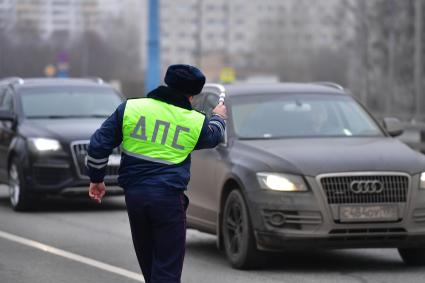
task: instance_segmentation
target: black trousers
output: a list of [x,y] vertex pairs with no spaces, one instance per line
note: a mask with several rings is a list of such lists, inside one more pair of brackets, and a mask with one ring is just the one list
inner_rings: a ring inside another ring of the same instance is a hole
[[143,274],[146,283],[180,283],[185,252],[186,230],[186,211],[188,204],[188,199],[183,192],[173,190],[165,188],[144,188],[137,190],[126,190],[125,197],[130,224],[133,242],[139,264]]

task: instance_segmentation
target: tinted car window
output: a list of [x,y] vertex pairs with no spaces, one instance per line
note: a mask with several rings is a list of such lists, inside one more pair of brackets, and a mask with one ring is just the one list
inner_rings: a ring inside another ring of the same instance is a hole
[[13,109],[13,92],[10,88],[0,89],[0,110],[7,110],[12,111]]
[[241,138],[271,138],[294,137],[313,137],[336,136],[382,136],[383,133],[370,116],[352,99],[346,96],[318,94],[319,95],[307,94],[299,94],[293,95],[285,94],[283,95],[259,95],[239,98],[232,106],[232,116],[236,134]]
[[44,118],[55,117],[59,118],[64,117],[108,117],[122,101],[120,97],[111,89],[107,88],[89,87],[69,87],[57,87],[35,88],[23,90],[21,94],[22,105],[24,114],[27,118]]
[[4,110],[2,106],[3,104],[5,94],[6,90],[6,88],[0,88],[0,109],[3,110]]
[[204,112],[208,118],[210,118],[212,114],[212,110],[218,105],[219,97],[218,95],[211,93],[207,95],[205,102]]
[[203,102],[205,97],[205,93],[201,93],[201,94],[194,96],[192,102],[191,101],[192,108],[200,112],[203,112],[203,106],[204,106]]

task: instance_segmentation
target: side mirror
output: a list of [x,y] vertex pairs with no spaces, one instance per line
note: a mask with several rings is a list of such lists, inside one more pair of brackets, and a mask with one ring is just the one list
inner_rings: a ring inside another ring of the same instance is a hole
[[395,137],[401,135],[403,132],[403,127],[399,119],[390,117],[384,118],[383,125],[386,130],[389,134],[390,136]]

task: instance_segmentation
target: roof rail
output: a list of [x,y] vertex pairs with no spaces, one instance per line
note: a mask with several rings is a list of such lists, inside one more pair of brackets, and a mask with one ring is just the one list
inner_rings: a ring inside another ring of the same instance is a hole
[[18,77],[5,77],[7,78],[0,79],[0,83],[11,84],[15,83],[22,84],[24,83],[24,80],[22,78]]
[[320,85],[327,86],[340,90],[344,90],[344,87],[338,84],[333,82],[324,81],[321,81],[317,82],[311,82],[311,84],[315,84]]
[[93,81],[99,84],[103,84],[104,82],[104,80],[102,78],[98,77],[86,77],[85,79]]
[[208,83],[203,87],[207,87],[214,88],[220,91],[220,94],[223,93],[227,92],[226,91],[225,87],[221,84],[215,83]]

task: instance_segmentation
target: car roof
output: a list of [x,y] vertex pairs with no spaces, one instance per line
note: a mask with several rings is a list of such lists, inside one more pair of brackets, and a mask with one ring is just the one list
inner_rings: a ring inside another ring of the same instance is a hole
[[[282,93],[280,94],[289,93],[317,93],[332,94],[347,95],[346,91],[341,87],[336,84],[330,83],[322,83],[317,83],[250,83],[241,83],[227,84],[223,86],[227,95],[231,96],[250,95],[267,94]],[[207,89],[214,88],[214,84],[207,84],[206,87]]]
[[41,87],[67,86],[83,86],[87,87],[91,86],[104,87],[111,87],[108,85],[103,83],[102,79],[94,78],[30,78],[22,79],[18,78],[14,79],[7,79],[3,81],[0,81],[0,85],[5,84],[12,85],[16,89],[26,88]]

